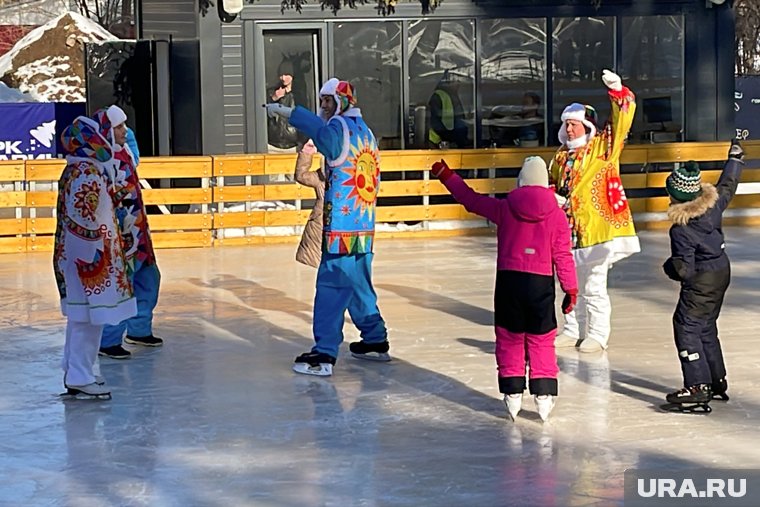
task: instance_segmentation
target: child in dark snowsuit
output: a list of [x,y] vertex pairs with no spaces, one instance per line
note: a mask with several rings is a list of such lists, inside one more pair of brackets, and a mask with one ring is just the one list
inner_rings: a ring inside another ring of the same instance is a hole
[[677,404],[690,403],[705,404],[715,395],[727,399],[726,371],[717,329],[717,321],[730,279],[730,262],[725,252],[724,236],[722,230],[722,214],[735,194],[742,171],[744,154],[740,144],[733,142],[729,151],[728,158],[717,185],[702,183],[698,163],[691,161],[686,163],[684,168],[676,168],[666,180],[666,189],[671,198],[668,216],[673,223],[670,230],[671,256],[662,267],[668,277],[681,283],[680,297],[673,317],[674,336],[684,379],[684,388],[667,395],[667,402]]

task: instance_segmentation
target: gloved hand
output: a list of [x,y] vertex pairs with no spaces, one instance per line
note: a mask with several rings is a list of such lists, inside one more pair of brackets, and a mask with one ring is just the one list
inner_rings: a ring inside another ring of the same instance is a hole
[[563,314],[568,314],[572,312],[577,302],[577,290],[571,290],[566,293],[564,298],[562,302],[562,310]]
[[607,69],[603,69],[602,80],[606,86],[613,91],[618,92],[622,90],[622,81],[619,75]]
[[742,147],[738,140],[733,139],[728,154],[728,159],[735,159],[739,161],[743,161],[744,157],[744,152]]
[[431,168],[431,174],[437,178],[439,178],[442,182],[449,178],[453,173],[443,158],[441,160],[434,163]]
[[266,108],[268,116],[271,118],[275,118],[276,116],[280,116],[286,118],[290,118],[293,108],[285,106],[281,104],[277,103],[269,103],[262,106]]

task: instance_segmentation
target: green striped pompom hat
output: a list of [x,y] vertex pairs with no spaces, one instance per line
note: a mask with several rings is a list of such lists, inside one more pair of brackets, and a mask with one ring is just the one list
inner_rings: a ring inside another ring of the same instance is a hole
[[699,196],[702,192],[701,175],[698,163],[694,161],[690,161],[681,166],[676,168],[666,179],[666,190],[668,194],[678,201],[683,202],[687,202],[692,200]]

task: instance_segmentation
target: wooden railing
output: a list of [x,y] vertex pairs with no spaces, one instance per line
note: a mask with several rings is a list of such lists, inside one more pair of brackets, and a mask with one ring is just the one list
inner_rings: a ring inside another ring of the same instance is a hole
[[[149,220],[156,248],[252,244],[294,241],[307,221],[314,196],[313,190],[291,182],[296,155],[253,155],[143,158],[139,168],[141,179],[169,181],[160,188],[147,188],[142,192],[149,207]],[[549,162],[556,148],[542,148],[428,151],[386,151],[381,154],[383,181],[380,188],[377,217],[379,237],[422,237],[470,234],[490,230],[486,221],[467,212],[459,205],[443,198],[449,192],[427,172],[433,162],[443,157],[453,169],[467,171],[468,182],[476,191],[487,194],[503,194],[514,188],[519,167],[527,155],[539,155]],[[57,192],[57,181],[64,164],[61,160],[0,161],[0,253],[51,250],[55,226],[54,210]],[[704,162],[703,180],[715,182],[727,152],[728,142],[682,143],[626,146],[621,161],[624,168],[623,181],[638,229],[668,227],[664,214],[669,202],[663,191],[665,178],[674,164],[692,160]],[[744,142],[747,164],[742,179],[742,185],[725,218],[725,224],[760,225],[760,168],[760,142]],[[319,167],[320,158],[315,156],[313,168]]]

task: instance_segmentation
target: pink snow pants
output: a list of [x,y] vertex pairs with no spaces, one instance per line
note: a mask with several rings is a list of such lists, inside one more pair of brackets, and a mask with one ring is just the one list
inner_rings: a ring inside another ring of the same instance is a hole
[[547,378],[556,379],[559,371],[554,343],[556,329],[541,335],[526,333],[514,333],[496,325],[496,345],[495,352],[499,377],[524,377],[526,372],[526,363],[530,363],[529,379]]

